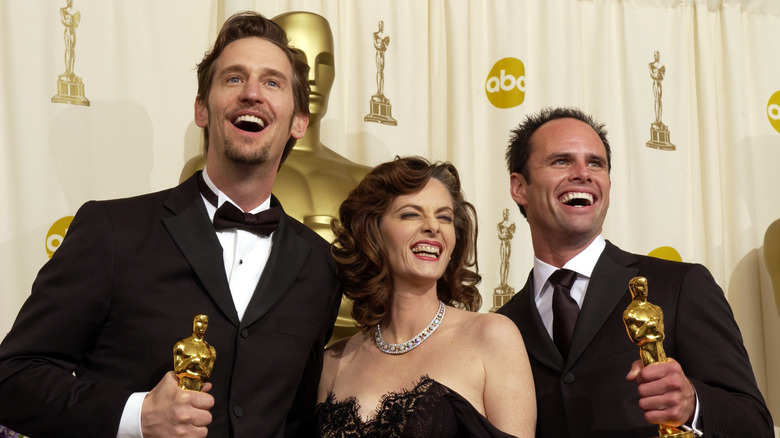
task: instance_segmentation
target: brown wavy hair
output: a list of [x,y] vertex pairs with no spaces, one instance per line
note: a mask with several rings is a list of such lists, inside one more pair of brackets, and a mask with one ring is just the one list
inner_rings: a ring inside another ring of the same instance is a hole
[[[251,37],[256,37],[269,41],[281,49],[288,59],[292,68],[292,86],[295,114],[309,115],[309,99],[310,87],[308,81],[309,66],[306,62],[305,53],[289,45],[289,39],[282,27],[271,20],[258,13],[250,11],[243,11],[233,15],[226,20],[221,29],[212,48],[204,54],[202,61],[197,65],[198,87],[198,101],[207,106],[214,72],[214,64],[227,46],[234,41]],[[281,163],[283,163],[296,143],[296,139],[290,136],[283,152]],[[208,133],[208,127],[203,129],[204,137],[204,146],[207,151],[209,144]]]
[[336,238],[330,249],[338,265],[343,284],[345,296],[353,301],[352,315],[358,326],[366,329],[380,322],[388,313],[392,297],[393,285],[387,253],[380,231],[380,222],[384,213],[398,196],[412,194],[422,190],[429,180],[433,178],[443,183],[449,192],[453,201],[456,244],[443,276],[437,282],[437,294],[439,299],[449,305],[473,311],[479,310],[482,300],[477,287],[482,278],[478,273],[476,242],[478,230],[475,207],[464,199],[458,172],[450,162],[430,162],[423,157],[397,157],[392,161],[381,164],[374,168],[348,196],[339,208],[339,219],[332,222],[332,229]]

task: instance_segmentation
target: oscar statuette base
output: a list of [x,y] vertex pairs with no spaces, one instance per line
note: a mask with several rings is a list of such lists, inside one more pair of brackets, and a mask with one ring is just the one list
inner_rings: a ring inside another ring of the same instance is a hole
[[372,96],[370,103],[370,113],[364,117],[364,121],[369,122],[374,122],[393,126],[397,126],[397,121],[391,117],[391,106],[388,99],[386,97],[379,95]]
[[694,432],[692,431],[679,431],[681,432],[677,432],[668,434],[659,434],[658,437],[653,437],[649,437],[652,438],[656,438],[660,437],[661,438],[696,438]]
[[84,90],[84,85],[81,78],[72,74],[64,73],[58,77],[57,86],[57,94],[50,99],[54,103],[65,103],[86,106],[90,106],[90,101],[85,97]]
[[675,150],[676,146],[670,143],[670,133],[667,126],[662,123],[653,123],[651,126],[651,140],[646,143],[647,147],[663,150]]
[[514,288],[507,285],[502,285],[495,288],[493,296],[493,306],[488,312],[494,313],[511,299],[515,293]]

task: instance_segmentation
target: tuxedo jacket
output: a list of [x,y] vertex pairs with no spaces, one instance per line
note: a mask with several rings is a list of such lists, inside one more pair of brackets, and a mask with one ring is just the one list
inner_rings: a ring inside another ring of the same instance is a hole
[[275,232],[270,256],[241,322],[238,318],[226,277],[221,247],[193,177],[173,189],[127,199],[86,203],[77,213],[59,249],[38,274],[29,297],[0,348],[0,423],[31,437],[115,437],[123,408],[131,393],[151,390],[173,366],[173,344],[191,334],[193,316],[204,313],[210,318],[204,339],[217,350],[211,378],[214,401],[209,437],[291,437],[314,410],[324,347],[329,338],[341,299],[340,289],[327,243],[314,232],[285,214]]
[[661,307],[664,316],[665,338],[663,344],[667,356],[677,360],[695,388],[700,404],[700,424],[706,437],[773,437],[772,419],[756,384],[752,369],[730,306],[709,272],[701,265],[675,262],[627,253],[608,242],[594,268],[574,331],[568,361],[564,361],[545,328],[534,301],[532,274],[522,290],[498,311],[514,320],[523,335],[533,372],[537,399],[537,437],[553,438],[572,437],[650,437],[658,435],[657,426],[646,423],[638,403],[637,383],[625,380],[632,363],[640,358],[638,347],[630,340],[621,315],[632,300],[627,284],[634,276],[645,276],[648,282],[648,301]]

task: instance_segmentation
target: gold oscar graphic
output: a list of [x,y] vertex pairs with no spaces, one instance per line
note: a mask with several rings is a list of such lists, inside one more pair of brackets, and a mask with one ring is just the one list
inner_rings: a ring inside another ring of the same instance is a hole
[[201,391],[204,385],[209,379],[216,357],[216,350],[204,340],[204,335],[208,325],[208,316],[204,314],[198,314],[193,319],[191,336],[182,339],[175,343],[173,347],[174,371],[179,379],[179,385],[181,389],[196,391]]
[[60,15],[62,23],[65,27],[64,35],[65,47],[65,72],[58,77],[57,84],[57,94],[50,99],[54,103],[66,103],[78,105],[89,106],[91,102],[85,97],[84,90],[84,85],[81,78],[75,75],[74,71],[76,36],[76,30],[79,24],[81,17],[80,12],[73,8],[72,0],[67,0],[67,6],[60,9]]
[[391,106],[388,98],[384,94],[384,75],[385,53],[390,43],[390,37],[384,33],[384,23],[380,20],[378,23],[378,31],[373,33],[374,46],[376,50],[376,63],[377,71],[376,75],[377,91],[371,98],[370,103],[370,113],[363,118],[368,122],[374,122],[393,126],[397,125],[397,121],[391,117]]
[[489,312],[495,312],[502,306],[511,299],[514,294],[514,288],[507,285],[507,280],[509,269],[509,260],[511,253],[511,243],[516,227],[514,223],[509,220],[509,210],[505,208],[503,211],[503,220],[497,224],[498,237],[500,241],[500,263],[499,267],[500,279],[500,285],[494,289],[493,300],[493,306]]
[[[639,348],[640,357],[644,366],[665,361],[667,360],[663,347],[664,333],[663,313],[660,307],[647,301],[648,291],[647,279],[643,277],[634,277],[629,282],[629,289],[632,295],[632,301],[623,313],[623,320],[630,338]],[[670,438],[694,438],[694,433],[690,431],[685,431],[673,426],[658,424],[659,437]]]
[[[324,144],[321,138],[321,122],[327,111],[330,94],[336,76],[333,32],[326,18],[314,13],[302,11],[293,11],[278,15],[272,19],[285,30],[292,46],[300,50],[310,66],[309,77],[310,90],[309,123],[304,137],[298,140],[278,173],[274,187],[274,194],[284,202],[285,211],[315,231],[329,243],[336,239],[331,229],[331,221],[338,216],[339,207],[351,190],[355,188],[371,168],[349,160]],[[360,331],[351,315],[352,302],[343,296],[330,343],[348,337]]]
[[654,51],[654,61],[649,63],[649,67],[650,75],[653,81],[655,121],[651,125],[651,140],[646,143],[647,147],[663,150],[675,150],[676,148],[670,141],[670,133],[668,128],[662,121],[662,84],[665,74],[665,66],[660,61],[660,52]]

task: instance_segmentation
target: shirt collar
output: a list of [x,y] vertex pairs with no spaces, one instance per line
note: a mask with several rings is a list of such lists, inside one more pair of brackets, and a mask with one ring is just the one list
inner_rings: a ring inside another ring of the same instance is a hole
[[[213,182],[208,175],[206,167],[204,168],[202,173],[204,181],[209,188],[217,195],[217,207],[216,207],[213,207],[214,211],[208,210],[212,216],[216,208],[221,206],[223,202],[228,201],[237,206],[238,205],[229,198],[229,197],[219,190]],[[269,209],[271,204],[271,197],[269,196],[266,200],[257,207],[246,213],[257,213]],[[206,201],[207,207],[211,205],[208,201],[207,203]]]
[[[598,260],[606,245],[605,238],[600,234],[582,251],[567,262],[563,267],[575,271],[579,275],[589,279]],[[558,268],[557,268],[542,261],[535,256],[534,259],[533,278],[534,286],[533,291],[535,297],[539,295],[548,279]]]

